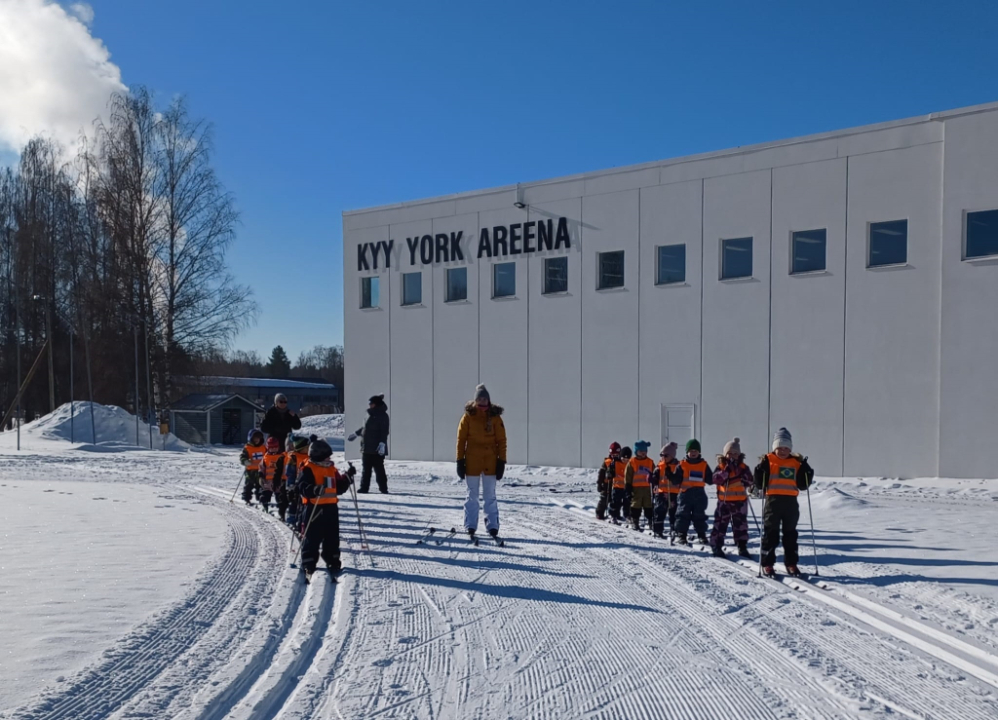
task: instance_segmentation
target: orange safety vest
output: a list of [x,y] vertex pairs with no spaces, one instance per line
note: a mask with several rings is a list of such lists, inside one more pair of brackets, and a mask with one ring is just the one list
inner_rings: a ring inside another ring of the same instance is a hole
[[323,505],[338,504],[338,499],[336,492],[336,481],[340,474],[334,464],[326,467],[314,463],[310,460],[306,460],[301,469],[303,472],[306,468],[312,471],[315,484],[324,486],[322,494],[312,501],[315,505]]
[[660,480],[656,492],[662,494],[670,493],[671,494],[679,494],[680,488],[672,484],[668,479],[667,472],[670,471],[675,472],[675,467],[679,464],[675,459],[668,463],[662,459],[658,464],[660,475]]
[[286,452],[285,458],[285,474],[287,477],[287,472],[289,468],[294,467],[297,471],[304,463],[307,459],[307,452],[301,452],[293,450]]
[[769,476],[766,488],[766,496],[798,496],[799,492],[796,482],[796,476],[801,464],[799,460],[791,456],[785,460],[781,459],[774,453],[769,453],[767,457],[769,464]]
[[613,488],[620,489],[626,489],[625,473],[627,465],[623,460],[616,460],[614,469]]
[[[633,470],[632,488],[643,488],[650,487],[650,475],[655,469],[655,464],[653,460],[647,457],[643,458],[633,457],[629,463]],[[642,473],[642,468],[646,471]]]
[[261,485],[264,490],[272,491],[274,486],[274,482],[279,480],[276,475],[277,465],[278,461],[283,459],[283,453],[271,453],[267,452],[263,457],[260,463],[260,467],[261,475],[260,479]]
[[247,444],[244,448],[245,451],[249,457],[249,463],[245,466],[247,470],[258,470],[261,462],[266,452],[265,445],[260,445],[256,446]]
[[683,473],[683,478],[680,490],[681,492],[691,488],[704,488],[708,467],[706,461],[701,458],[697,462],[692,462],[684,458],[680,463]]
[[[739,503],[747,502],[748,497],[745,485],[743,482],[744,474],[748,469],[744,463],[739,462],[735,471],[741,471],[740,478],[735,480],[729,479],[726,483],[716,485],[718,502]],[[730,470],[728,472],[729,476],[734,473]]]

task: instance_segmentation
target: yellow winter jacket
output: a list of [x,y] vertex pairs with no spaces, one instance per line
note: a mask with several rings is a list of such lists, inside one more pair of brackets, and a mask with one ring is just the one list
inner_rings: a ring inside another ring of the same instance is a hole
[[456,460],[466,460],[466,472],[467,476],[496,475],[496,459],[506,462],[507,442],[506,433],[502,419],[503,408],[492,404],[486,413],[479,412],[474,402],[468,402],[465,407],[465,411],[460,421],[457,436]]

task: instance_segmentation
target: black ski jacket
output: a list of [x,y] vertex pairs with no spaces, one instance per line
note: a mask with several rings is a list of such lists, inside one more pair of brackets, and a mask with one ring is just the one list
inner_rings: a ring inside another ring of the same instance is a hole
[[382,402],[378,407],[368,409],[368,418],[363,429],[357,432],[362,438],[362,452],[376,454],[380,443],[385,443],[387,455],[387,447],[390,423],[386,405]]
[[260,429],[269,436],[277,438],[280,444],[280,450],[284,450],[287,437],[293,430],[299,430],[302,426],[300,418],[289,410],[282,411],[276,406],[272,406],[267,412],[261,424]]

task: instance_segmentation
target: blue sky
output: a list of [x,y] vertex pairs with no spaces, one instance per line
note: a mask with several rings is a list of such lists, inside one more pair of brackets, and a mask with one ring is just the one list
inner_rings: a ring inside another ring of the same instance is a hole
[[169,3],[93,0],[92,34],[105,42],[127,85],[145,84],[163,98],[186,93],[193,112],[215,123],[218,173],[237,199],[243,222],[230,257],[236,278],[255,287],[261,321],[237,340],[236,347],[268,352],[281,343],[293,358],[311,345],[342,343],[341,214],[343,210],[654,160],[881,121],[998,100],[997,3],[985,2],[602,2],[310,2],[266,3],[253,0],[173,0]]

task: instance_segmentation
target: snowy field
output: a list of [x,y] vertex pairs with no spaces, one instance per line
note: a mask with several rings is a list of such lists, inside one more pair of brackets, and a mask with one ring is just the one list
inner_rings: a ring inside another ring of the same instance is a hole
[[[998,718],[998,552],[994,550],[998,481],[819,479],[812,492],[821,576],[811,582],[758,580],[753,563],[738,564],[594,520],[594,472],[510,466],[499,494],[505,549],[444,536],[460,523],[463,489],[450,464],[388,462],[390,494],[359,496],[371,552],[361,552],[352,500],[340,505],[345,570],[336,586],[319,576],[306,588],[289,564],[289,532],[272,517],[229,501],[240,474],[234,450],[87,452],[56,441],[17,453],[0,434],[0,508],[4,509],[0,569],[0,717],[7,718],[662,718]],[[802,495],[801,568],[813,569],[805,499]],[[425,545],[415,543],[429,526],[440,528]]]

